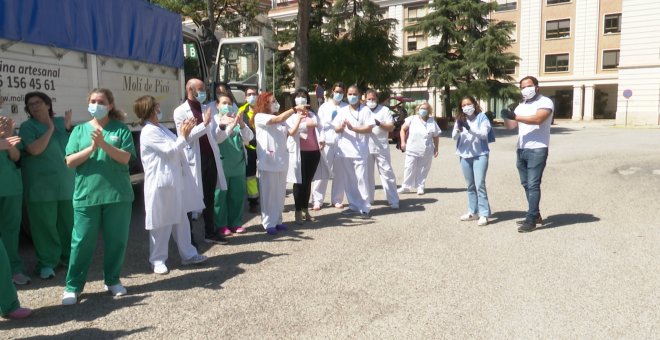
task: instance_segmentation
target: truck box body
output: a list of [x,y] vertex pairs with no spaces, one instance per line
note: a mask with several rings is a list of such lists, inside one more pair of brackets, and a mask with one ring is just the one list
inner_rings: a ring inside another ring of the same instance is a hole
[[185,98],[184,83],[184,36],[180,16],[141,0],[0,0],[0,74],[0,90],[6,101],[4,106],[8,116],[14,119],[18,126],[28,118],[24,110],[24,94],[33,91],[41,91],[53,98],[53,108],[57,115],[62,115],[66,109],[72,108],[74,124],[90,120],[87,110],[87,94],[93,88],[108,88],[115,94],[115,106],[127,114],[125,121],[134,131],[141,129],[132,110],[134,100],[143,95],[152,95],[160,102],[164,120],[171,123],[173,110]]

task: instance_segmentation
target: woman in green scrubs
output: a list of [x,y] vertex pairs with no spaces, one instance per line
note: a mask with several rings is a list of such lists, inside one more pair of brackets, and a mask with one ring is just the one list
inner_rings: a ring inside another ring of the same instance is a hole
[[72,203],[74,171],[68,168],[64,162],[66,145],[68,141],[71,127],[71,110],[67,110],[64,117],[54,117],[51,98],[43,92],[31,92],[25,95],[25,109],[30,118],[21,125],[19,134],[25,147],[21,165],[24,188],[24,197],[29,217],[31,233],[38,261],[37,269],[42,280],[56,277],[54,270],[60,263],[68,264],[73,223],[73,212]]
[[219,127],[215,131],[217,136],[216,138],[222,159],[222,164],[227,182],[227,190],[216,189],[215,194],[214,207],[216,227],[222,235],[226,236],[232,233],[241,233],[245,231],[242,225],[244,210],[244,203],[247,195],[245,170],[247,157],[245,147],[254,137],[251,130],[243,120],[243,112],[236,114],[231,96],[221,92],[212,110],[215,126]]
[[114,107],[114,97],[111,91],[106,89],[93,89],[88,98],[88,111],[92,117],[91,121],[75,126],[66,148],[66,165],[75,169],[75,183],[73,196],[74,224],[72,236],[71,253],[62,304],[67,305],[75,304],[86,283],[87,275],[96,245],[97,236],[100,228],[104,239],[104,275],[105,289],[115,296],[126,295],[126,290],[121,284],[119,279],[127,244],[134,196],[130,180],[128,162],[136,156],[131,133],[127,126],[120,121],[123,117],[123,113]]
[[15,162],[19,160],[21,155],[19,149],[22,145],[19,137],[13,136],[14,132],[14,122],[11,118],[0,116],[0,136],[2,149],[0,147],[0,237],[6,251],[9,261],[10,268],[13,283],[17,285],[25,285],[30,283],[30,278],[23,274],[23,264],[18,253],[20,227],[22,216],[22,206],[23,188],[20,171]]

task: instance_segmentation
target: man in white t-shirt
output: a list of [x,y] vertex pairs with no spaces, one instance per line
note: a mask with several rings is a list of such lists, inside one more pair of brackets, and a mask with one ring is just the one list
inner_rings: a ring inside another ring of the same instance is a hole
[[367,167],[368,185],[370,196],[370,202],[373,203],[375,194],[375,175],[374,173],[376,166],[380,175],[381,183],[389,204],[392,209],[399,209],[399,198],[396,185],[396,177],[391,165],[391,159],[388,140],[388,133],[394,130],[394,120],[388,107],[378,104],[378,96],[375,90],[366,90],[365,98],[366,102],[362,109],[373,119],[375,124],[370,135],[368,136],[369,150],[369,155],[367,161]]
[[514,112],[504,110],[501,117],[505,119],[506,128],[512,129],[518,126],[517,167],[522,185],[525,190],[528,206],[528,210],[525,220],[519,223],[518,232],[529,232],[534,230],[537,224],[542,225],[540,210],[541,186],[542,176],[545,168],[548,155],[550,131],[554,108],[553,101],[539,93],[538,81],[535,77],[527,76],[520,80],[520,87],[523,100],[517,107]]
[[342,176],[344,183],[344,188],[350,208],[341,213],[346,215],[355,213],[359,213],[364,218],[369,218],[370,206],[371,208],[366,172],[366,161],[369,153],[368,144],[368,138],[375,123],[373,119],[367,115],[366,111],[361,109],[359,89],[355,86],[350,86],[347,90],[348,105],[340,109],[333,122],[337,136],[337,150],[334,171],[335,177]]

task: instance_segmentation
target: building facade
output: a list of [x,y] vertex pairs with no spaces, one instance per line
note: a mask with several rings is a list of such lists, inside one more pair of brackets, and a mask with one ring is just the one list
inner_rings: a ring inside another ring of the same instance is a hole
[[[660,125],[660,33],[660,20],[660,1],[630,0],[496,0],[499,6],[491,15],[492,20],[507,20],[515,23],[511,51],[521,58],[519,66],[509,72],[516,80],[528,75],[539,78],[542,93],[555,101],[555,118],[590,121],[596,119],[615,119],[617,125]],[[402,31],[413,19],[427,15],[429,1],[401,0],[372,0],[384,9],[386,17],[398,20],[395,30],[399,45],[398,56],[405,56],[437,42],[437,38]],[[408,88],[394,87],[395,92],[418,99],[426,99],[436,107],[436,112],[441,112],[439,90],[427,87],[424,82]],[[284,20],[295,18],[297,11],[297,1],[283,0],[273,0],[273,7],[268,17]],[[496,113],[507,103],[492,101],[484,106]]]

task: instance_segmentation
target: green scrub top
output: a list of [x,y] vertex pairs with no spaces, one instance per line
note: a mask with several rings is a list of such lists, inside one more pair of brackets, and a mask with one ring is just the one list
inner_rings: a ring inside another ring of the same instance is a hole
[[243,141],[240,134],[240,126],[236,125],[231,135],[226,140],[219,144],[218,144],[221,156],[224,173],[226,177],[245,176],[245,150],[243,146]]
[[[39,156],[33,156],[26,152],[22,153],[21,167],[24,183],[24,194],[27,202],[44,202],[66,200],[71,200],[73,195],[74,177],[74,170],[67,167],[65,160],[65,150],[69,136],[65,128],[63,117],[54,117],[53,121],[55,129],[45,150]],[[19,135],[22,139],[23,144],[27,146],[42,136],[47,131],[48,127],[35,119],[29,119],[21,125]]]
[[[73,197],[73,207],[84,207],[123,202],[132,202],[134,198],[133,190],[131,185],[128,165],[121,164],[112,159],[108,154],[98,147],[86,161],[75,169],[75,183]],[[130,131],[126,125],[112,118],[103,129],[104,140],[113,146],[131,153],[131,159],[135,159],[136,155],[132,136]],[[95,129],[89,122],[75,126],[66,147],[66,156],[78,152],[92,145],[91,134]]]
[[8,150],[2,150],[0,153],[0,197],[8,197],[22,194],[23,190],[21,174],[19,169],[9,156]]

